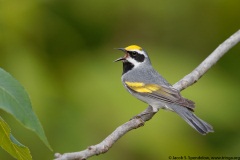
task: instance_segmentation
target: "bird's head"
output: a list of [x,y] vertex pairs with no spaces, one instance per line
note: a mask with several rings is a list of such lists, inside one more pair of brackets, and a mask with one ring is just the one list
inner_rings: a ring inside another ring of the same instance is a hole
[[132,64],[134,66],[139,66],[140,64],[144,64],[144,63],[149,61],[149,59],[147,53],[139,46],[135,45],[131,45],[125,48],[117,48],[117,49],[122,51],[126,54],[124,56],[119,58],[114,61],[115,62],[122,61],[123,63],[127,63],[127,62]]

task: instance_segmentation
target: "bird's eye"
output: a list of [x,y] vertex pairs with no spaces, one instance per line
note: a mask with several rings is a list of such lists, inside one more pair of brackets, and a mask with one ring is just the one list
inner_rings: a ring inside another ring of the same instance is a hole
[[136,56],[137,54],[137,52],[132,52],[132,56]]

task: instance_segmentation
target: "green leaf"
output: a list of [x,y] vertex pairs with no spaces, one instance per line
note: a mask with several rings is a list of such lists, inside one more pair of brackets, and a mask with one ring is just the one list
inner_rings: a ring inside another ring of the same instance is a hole
[[16,140],[10,132],[10,129],[7,123],[0,117],[0,146],[5,150],[11,155],[15,158],[19,160],[32,160],[32,157],[30,153],[29,149]]
[[0,67],[0,108],[14,116],[23,126],[35,132],[50,150],[52,150],[50,145],[46,137],[43,129],[40,122],[32,109],[31,103],[29,97],[27,93],[20,83],[16,80],[8,73],[2,69]]

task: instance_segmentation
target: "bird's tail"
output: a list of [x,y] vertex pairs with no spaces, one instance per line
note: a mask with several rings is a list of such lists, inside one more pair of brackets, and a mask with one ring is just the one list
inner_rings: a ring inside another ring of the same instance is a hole
[[178,105],[171,105],[171,107],[173,110],[174,111],[179,115],[192,127],[197,131],[203,135],[205,135],[210,132],[214,132],[213,127],[209,124],[196,116],[193,112],[186,108]]

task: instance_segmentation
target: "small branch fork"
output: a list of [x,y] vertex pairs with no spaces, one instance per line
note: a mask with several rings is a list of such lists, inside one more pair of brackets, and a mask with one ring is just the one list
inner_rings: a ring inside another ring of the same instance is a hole
[[[142,112],[129,121],[123,124],[117,128],[108,136],[101,142],[98,144],[91,146],[84,150],[77,152],[66,153],[62,154],[58,153],[55,154],[55,160],[85,160],[90,157],[96,155],[102,154],[108,151],[113,145],[119,139],[128,132],[134,129],[136,129],[144,125],[144,123],[152,118],[156,112],[154,113],[153,114],[152,107],[149,107]],[[239,30],[235,33],[216,48],[202,63],[189,74],[172,86],[175,88],[181,91],[198,81],[223,55],[230,49],[238,43],[240,42],[240,30]],[[151,114],[146,114],[146,113],[150,113]]]

